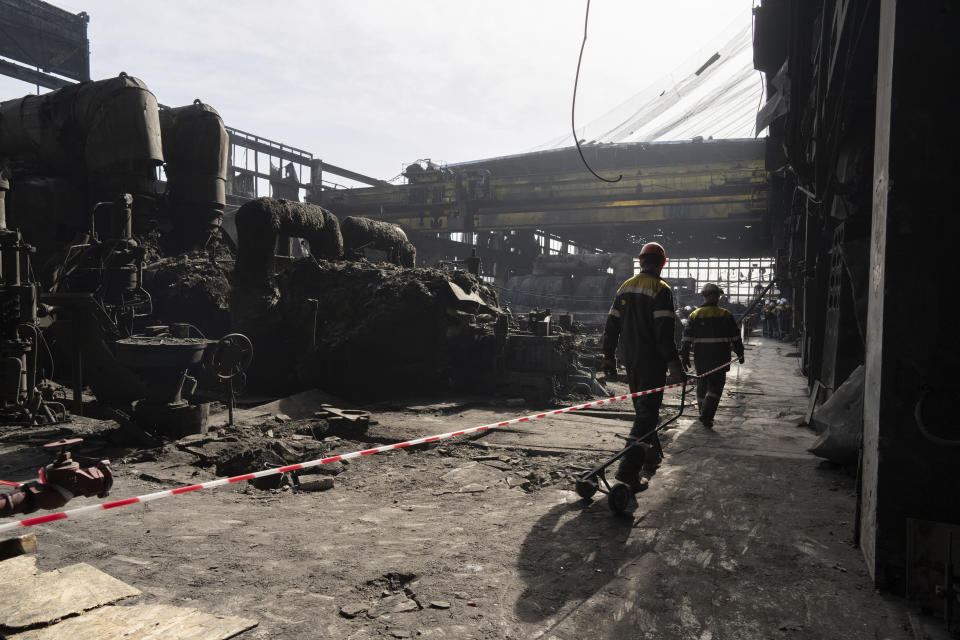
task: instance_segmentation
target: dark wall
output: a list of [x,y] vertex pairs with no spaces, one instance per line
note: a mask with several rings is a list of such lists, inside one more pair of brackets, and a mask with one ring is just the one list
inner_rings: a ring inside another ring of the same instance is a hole
[[953,406],[960,384],[953,372],[960,364],[960,346],[951,314],[959,218],[951,185],[960,171],[955,149],[960,133],[955,113],[959,98],[953,63],[957,60],[958,4],[931,0],[764,0],[756,25],[755,60],[768,74],[768,99],[782,98],[790,107],[770,124],[771,144],[780,148],[769,151],[767,166],[774,176],[771,219],[782,221],[780,277],[794,288],[803,334],[803,363],[810,379],[836,386],[861,362],[867,365],[860,542],[876,583],[900,592],[906,569],[906,518],[960,523],[958,467],[960,450],[948,441],[960,438]]
[[[960,474],[960,448],[949,443],[960,439],[956,405],[960,383],[956,373],[960,360],[955,314],[956,240],[960,235],[960,212],[952,191],[960,170],[955,148],[960,139],[960,126],[954,116],[960,93],[954,80],[960,7],[953,3],[919,0],[896,3],[890,101],[877,112],[889,111],[888,178],[882,175],[881,131],[878,126],[877,190],[886,189],[886,207],[879,196],[874,214],[871,283],[868,379],[873,365],[877,403],[873,415],[868,407],[864,456],[876,470],[875,477],[865,476],[865,486],[871,490],[876,529],[866,528],[867,545],[875,545],[875,573],[878,584],[899,589],[903,585],[906,560],[906,518],[916,518],[960,525]],[[890,75],[880,71],[881,82]],[[942,550],[931,555],[942,557]]]

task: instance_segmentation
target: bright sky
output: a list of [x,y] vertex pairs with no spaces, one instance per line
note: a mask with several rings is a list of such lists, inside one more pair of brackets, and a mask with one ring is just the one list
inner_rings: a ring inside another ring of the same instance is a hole
[[[583,28],[585,0],[421,0],[415,3],[392,0],[165,0],[73,0],[54,3],[72,12],[86,11],[90,15],[91,69],[94,80],[125,71],[143,80],[163,104],[179,107],[199,98],[217,108],[227,125],[307,150],[327,162],[384,179],[395,177],[408,162],[424,157],[452,163],[526,151],[569,131],[570,100]],[[746,23],[753,0],[593,0],[577,103],[578,124],[597,118],[675,68],[735,21]],[[0,100],[35,92],[35,87],[2,76]]]

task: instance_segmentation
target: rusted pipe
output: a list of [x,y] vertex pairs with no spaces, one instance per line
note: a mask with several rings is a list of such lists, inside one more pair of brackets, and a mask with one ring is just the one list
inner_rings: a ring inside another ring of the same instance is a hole
[[402,228],[394,224],[362,217],[351,216],[344,219],[340,224],[345,250],[358,250],[368,247],[384,251],[388,254],[388,258],[391,262],[400,266],[409,267],[415,266],[416,254],[416,248],[408,239]]
[[238,249],[235,276],[238,281],[250,283],[268,282],[275,274],[275,248],[278,236],[282,234],[293,237],[299,237],[308,241],[312,255],[320,259],[338,259],[342,257],[344,244],[338,220],[335,215],[316,205],[271,198],[260,198],[246,203],[238,210],[236,216]]

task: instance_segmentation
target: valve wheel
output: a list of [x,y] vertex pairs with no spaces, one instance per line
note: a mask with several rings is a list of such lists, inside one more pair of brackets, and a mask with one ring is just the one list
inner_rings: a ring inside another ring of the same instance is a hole
[[83,441],[83,438],[76,438],[64,439],[66,438],[56,441],[52,442],[41,445],[45,448],[51,449],[56,448],[66,447]]
[[214,348],[210,357],[209,363],[212,370],[220,380],[229,380],[243,372],[249,367],[253,359],[253,346],[248,337],[239,333],[233,333],[225,336],[218,341]]

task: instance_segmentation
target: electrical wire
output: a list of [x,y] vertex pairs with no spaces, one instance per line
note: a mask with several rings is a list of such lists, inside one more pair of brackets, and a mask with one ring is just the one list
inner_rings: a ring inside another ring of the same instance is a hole
[[577,150],[584,165],[592,175],[603,182],[612,183],[619,182],[623,177],[622,173],[615,179],[610,179],[600,176],[588,163],[583,153],[579,139],[576,132],[575,119],[575,111],[577,90],[583,54],[587,38],[587,31],[590,7],[590,0],[587,0],[584,24],[584,33],[577,64],[571,109],[571,127]]
[[857,307],[857,298],[855,286],[855,280],[848,264],[846,253],[840,247],[840,259],[850,283],[850,291],[852,306],[852,312],[858,332],[863,350],[866,351],[866,341],[865,332],[860,320]]
[[[757,71],[760,77],[761,83],[761,90],[756,111],[754,129],[754,135],[755,137],[759,136],[760,132],[756,127],[756,122],[759,117],[760,112],[764,103],[764,96],[766,91],[764,73],[758,69]],[[757,6],[754,1],[751,13],[751,31],[752,41],[756,43],[756,13],[755,13]]]
[[39,339],[40,343],[43,345],[50,363],[50,372],[48,376],[45,376],[49,379],[54,379],[55,366],[52,351],[42,331],[38,331]]

